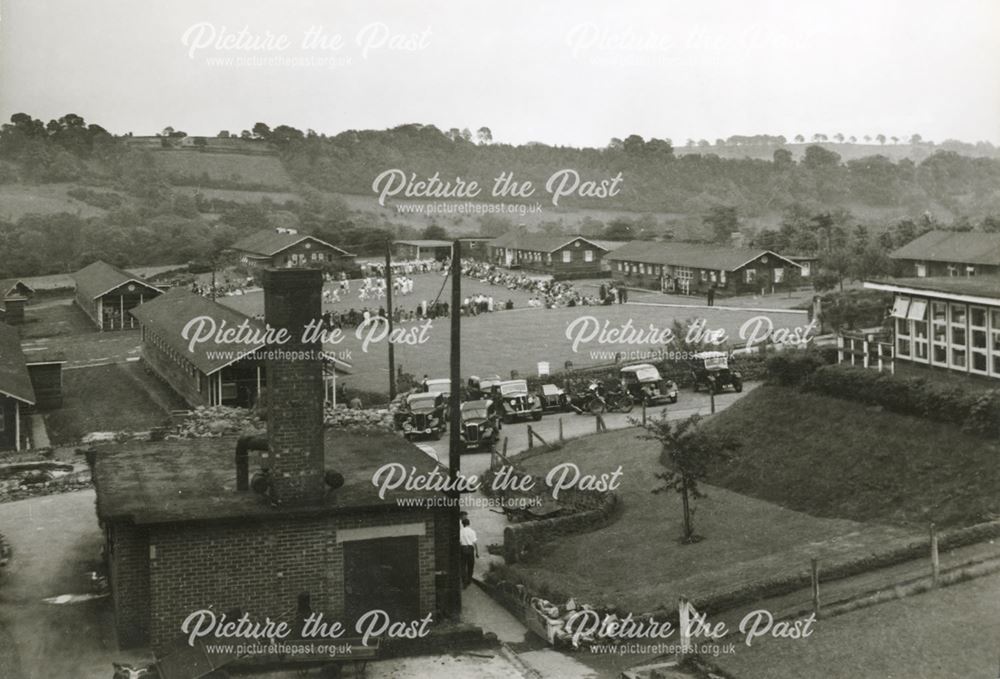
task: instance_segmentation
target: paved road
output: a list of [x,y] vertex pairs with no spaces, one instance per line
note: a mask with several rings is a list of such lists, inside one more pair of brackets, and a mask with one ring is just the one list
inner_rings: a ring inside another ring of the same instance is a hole
[[[547,414],[540,422],[523,422],[504,425],[500,434],[508,439],[508,453],[512,454],[528,448],[528,437],[527,430],[529,425],[547,442],[557,442],[559,438],[559,419],[563,421],[563,434],[566,439],[575,438],[595,433],[596,427],[595,417],[568,412]],[[651,407],[647,409],[647,417],[657,417],[665,409],[671,419],[682,419],[694,414],[708,415],[711,411],[710,397],[707,393],[682,390],[677,404]],[[467,453],[462,456],[462,470],[464,474],[480,474],[488,468],[490,455],[486,453]],[[638,407],[628,414],[608,413],[603,416],[608,429],[619,429],[631,426],[629,418],[642,418],[642,409]],[[715,397],[717,411],[723,409],[756,387],[758,383],[747,383],[742,394],[726,392]],[[445,435],[440,441],[417,441],[432,446],[443,463],[448,459],[448,439]]]

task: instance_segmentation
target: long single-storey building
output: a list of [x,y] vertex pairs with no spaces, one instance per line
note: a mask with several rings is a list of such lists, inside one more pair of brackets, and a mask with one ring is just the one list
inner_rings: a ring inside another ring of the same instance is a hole
[[673,293],[687,294],[706,291],[714,285],[717,290],[732,293],[755,292],[796,283],[801,277],[801,268],[798,263],[769,250],[733,247],[709,244],[681,242],[632,241],[605,257],[611,265],[612,279],[621,285]]
[[893,292],[894,300],[892,308],[894,353],[897,367],[902,363],[918,366],[942,368],[954,372],[1000,379],[1000,276],[977,276],[971,277],[934,277],[906,278],[864,282],[864,288]]
[[131,329],[137,327],[135,320],[129,313],[134,308],[160,295],[162,290],[137,276],[126,272],[102,261],[97,261],[72,275],[76,283],[76,303],[101,330]]
[[20,341],[20,335],[17,329],[4,323],[0,323],[0,450],[22,450],[28,439],[28,413],[36,405],[36,396]]
[[512,231],[489,242],[486,247],[488,260],[493,264],[507,268],[515,268],[552,275],[556,279],[584,278],[606,276],[606,268],[603,264],[604,258],[613,246],[580,236],[537,234]]
[[[264,324],[237,311],[178,286],[131,311],[141,330],[141,356],[146,365],[163,380],[191,406],[209,406],[220,405],[250,407],[255,405],[266,381],[264,364],[255,353],[265,345],[262,341],[235,345],[219,343],[215,337],[198,343],[191,350],[189,338],[201,328],[206,330],[213,324],[237,327],[245,323],[252,331],[264,332]],[[198,324],[198,318],[204,319],[204,327]]]
[[[458,508],[433,501],[444,499],[437,491],[382,490],[371,482],[381,466],[394,463],[417,474],[441,473],[435,462],[415,446],[389,431],[324,428],[322,366],[318,344],[295,340],[284,345],[288,352],[267,358],[268,401],[267,436],[182,441],[134,442],[99,449],[92,457],[98,516],[105,533],[117,637],[121,645],[149,645],[160,654],[182,636],[182,623],[194,611],[209,609],[236,619],[245,614],[253,621],[284,621],[294,630],[309,613],[322,614],[327,622],[339,621],[350,631],[366,612],[382,610],[394,621],[416,626],[428,616],[436,623],[445,611],[455,615],[460,594],[457,584]],[[321,312],[322,279],[318,270],[267,270],[264,279],[267,324],[300,339],[304,326]]]
[[452,242],[445,240],[419,239],[417,240],[400,240],[394,241],[394,256],[401,260],[445,260],[451,257]]
[[932,230],[890,253],[890,258],[900,263],[904,270],[903,277],[923,277],[1000,275],[1000,233],[966,232]]
[[299,233],[292,229],[272,229],[257,232],[238,241],[229,248],[239,257],[241,266],[252,276],[259,281],[262,271],[266,268],[298,268],[309,267],[320,268],[329,272],[345,271],[354,268],[356,255],[313,236]]

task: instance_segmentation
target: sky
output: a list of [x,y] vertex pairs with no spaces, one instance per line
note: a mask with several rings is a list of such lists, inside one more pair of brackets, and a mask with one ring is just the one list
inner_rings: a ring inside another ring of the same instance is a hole
[[348,129],[381,129],[407,123],[433,124],[443,129],[489,127],[496,141],[597,147],[632,134],[684,141],[756,134],[886,135],[906,138],[915,132],[930,140],[1000,141],[1000,3],[995,0],[851,0],[836,2],[809,0],[583,0],[482,2],[473,0],[370,1],[242,0],[0,0],[0,119],[22,111],[46,121],[72,111],[114,133],[154,134],[169,126],[195,136],[248,129],[257,121],[332,134]]

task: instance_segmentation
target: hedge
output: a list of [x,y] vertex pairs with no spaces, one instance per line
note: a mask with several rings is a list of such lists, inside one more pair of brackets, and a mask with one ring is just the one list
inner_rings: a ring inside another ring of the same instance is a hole
[[900,376],[849,365],[831,365],[820,367],[803,378],[800,384],[804,390],[870,405],[880,406],[891,412],[959,425],[965,430],[974,434],[991,437],[1000,437],[1000,389],[977,392],[970,392],[962,387],[931,381],[923,377]]

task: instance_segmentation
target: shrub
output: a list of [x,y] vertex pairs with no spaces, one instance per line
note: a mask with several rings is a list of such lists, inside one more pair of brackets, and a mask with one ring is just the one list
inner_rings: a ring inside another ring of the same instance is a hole
[[971,393],[957,386],[936,383],[921,377],[903,377],[854,366],[838,365],[821,366],[807,376],[801,384],[804,389],[834,397],[882,407],[892,412],[960,425],[968,432],[985,436],[1000,436],[1000,390]]
[[767,357],[765,364],[766,380],[770,383],[785,386],[799,385],[810,375],[828,362],[828,358],[815,349],[779,352]]

